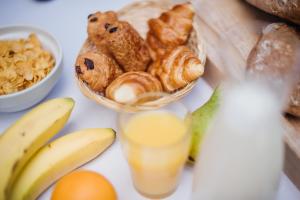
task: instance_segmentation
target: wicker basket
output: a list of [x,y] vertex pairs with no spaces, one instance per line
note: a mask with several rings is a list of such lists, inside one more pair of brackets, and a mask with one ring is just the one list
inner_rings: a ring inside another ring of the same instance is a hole
[[[151,18],[155,18],[159,17],[161,13],[171,8],[173,5],[171,0],[139,0],[121,9],[118,13],[120,19],[128,21],[140,34],[145,39],[148,28],[147,21]],[[139,110],[143,110],[151,108],[158,108],[162,106],[178,100],[189,93],[195,85],[197,81],[193,81],[185,87],[167,96],[154,101],[148,102],[138,108]],[[97,103],[118,111],[118,110],[122,109],[123,105],[119,103],[109,99],[104,96],[93,91],[82,81],[76,76],[79,88],[84,95]],[[204,47],[203,41],[201,37],[199,25],[197,16],[195,17],[193,25],[193,30],[189,38],[188,44],[189,48],[193,50],[197,54],[199,58],[205,66],[206,58],[206,53]],[[84,53],[88,51],[96,51],[95,46],[87,40],[86,40],[79,53],[80,54]]]

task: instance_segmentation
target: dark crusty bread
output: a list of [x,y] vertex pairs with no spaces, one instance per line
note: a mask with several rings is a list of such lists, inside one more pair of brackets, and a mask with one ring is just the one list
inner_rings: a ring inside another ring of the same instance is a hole
[[262,34],[260,38],[255,46],[250,53],[247,62],[247,68],[249,73],[261,77],[272,79],[272,81],[281,84],[288,84],[291,89],[292,93],[290,96],[290,102],[288,107],[286,111],[287,112],[295,116],[300,117],[300,72],[298,64],[300,64],[299,60],[300,42],[300,38],[296,31],[292,28],[285,24],[281,23],[275,23],[269,25],[264,29]]
[[265,11],[266,12],[280,17],[291,21],[297,24],[300,24],[300,0],[246,0],[247,2],[260,9]]

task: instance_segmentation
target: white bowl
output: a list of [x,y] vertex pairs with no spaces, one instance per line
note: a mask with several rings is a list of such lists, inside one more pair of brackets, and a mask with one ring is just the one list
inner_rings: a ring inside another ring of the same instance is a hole
[[0,40],[7,39],[12,39],[27,38],[30,33],[35,33],[38,37],[42,44],[43,48],[51,52],[55,59],[55,66],[47,76],[39,82],[32,86],[24,90],[14,93],[6,95],[0,95],[0,112],[14,112],[23,110],[32,106],[36,104],[42,100],[51,90],[57,82],[62,72],[62,68],[61,64],[62,60],[62,50],[60,45],[54,37],[48,33],[38,28],[30,26],[21,25],[12,26],[0,27]]

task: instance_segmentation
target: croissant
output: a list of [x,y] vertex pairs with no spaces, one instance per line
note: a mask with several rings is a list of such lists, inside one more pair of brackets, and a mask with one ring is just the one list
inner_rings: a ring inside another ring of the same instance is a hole
[[139,71],[137,72],[127,72],[123,74],[117,78],[107,87],[106,92],[106,97],[118,102],[123,103],[129,102],[134,100],[139,96],[142,94],[149,92],[162,92],[162,87],[160,81],[155,77],[148,73]]
[[[147,42],[150,47],[158,56],[162,56],[166,51],[166,50],[171,49],[180,45],[184,45],[186,43],[193,26],[194,9],[190,3],[175,5],[172,9],[168,11],[163,13],[159,18],[155,19],[150,19],[148,22],[149,27],[149,31],[147,34]],[[151,53],[153,57],[153,52],[151,52]]]
[[107,43],[107,46],[112,55],[125,71],[145,71],[150,63],[151,59],[146,43],[141,37],[135,29],[128,23],[124,21],[119,21],[108,25],[106,30],[105,39]]
[[97,49],[98,50],[103,53],[108,54],[109,54],[108,50],[106,46],[106,42],[104,39],[104,35],[106,31],[107,24],[111,24],[117,21],[118,20],[117,15],[115,12],[111,11],[103,12],[103,13],[98,11],[98,12],[88,15],[88,25],[87,27],[88,37],[91,42],[96,45]]
[[91,52],[90,52],[79,55],[76,61],[75,68],[76,73],[78,77],[88,85],[93,91],[100,92],[104,92],[105,88],[117,77],[121,74],[122,74],[122,70],[121,70],[116,62],[108,56],[104,54],[95,53]]
[[154,76],[159,78],[163,86],[164,90],[168,92],[172,92],[185,86],[199,77],[204,73],[204,66],[202,62],[197,57],[188,47],[184,46],[180,46],[168,52],[162,57],[158,59],[149,67],[148,72]]

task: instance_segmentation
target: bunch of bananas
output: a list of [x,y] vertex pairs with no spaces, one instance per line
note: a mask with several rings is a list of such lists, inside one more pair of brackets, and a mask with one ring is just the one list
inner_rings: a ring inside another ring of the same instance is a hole
[[40,194],[44,190],[48,187],[55,181],[67,173],[96,157],[111,145],[115,139],[115,130],[106,128],[87,129],[68,134],[47,144],[48,141],[62,129],[68,120],[75,104],[74,100],[70,98],[56,98],[48,101],[36,107],[26,114],[0,135],[0,200],[27,200],[36,199]]

